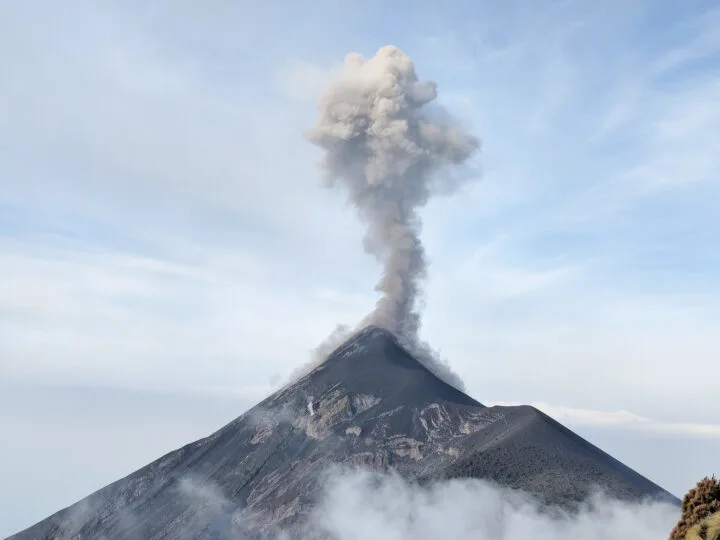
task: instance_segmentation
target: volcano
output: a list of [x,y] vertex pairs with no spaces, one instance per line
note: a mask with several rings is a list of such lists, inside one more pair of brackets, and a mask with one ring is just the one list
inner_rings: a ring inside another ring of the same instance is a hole
[[234,538],[241,534],[261,536],[301,522],[321,493],[323,473],[334,465],[359,466],[379,471],[392,471],[417,483],[464,476],[482,479],[532,494],[544,504],[568,509],[587,499],[597,488],[622,501],[663,500],[680,504],[674,496],[539,411],[529,406],[487,407],[439,379],[407,351],[389,331],[369,326],[334,351],[322,365],[290,386],[281,389],[215,433],[172,452],[10,538],[14,540],[67,539],[107,539]]

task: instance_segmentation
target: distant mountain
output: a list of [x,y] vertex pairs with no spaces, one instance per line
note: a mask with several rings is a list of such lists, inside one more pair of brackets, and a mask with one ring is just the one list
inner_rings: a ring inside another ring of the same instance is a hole
[[361,465],[380,471],[392,468],[404,477],[422,482],[441,478],[476,477],[529,492],[548,504],[570,507],[586,498],[597,485],[613,496],[626,500],[659,499],[680,503],[672,495],[532,407],[486,407],[437,378],[399,344],[390,332],[369,326],[340,347],[322,365],[297,382],[281,390],[212,435],[173,452],[16,535],[11,540],[74,539],[126,539],[227,538],[243,532],[261,533],[297,523],[313,505],[321,487],[320,474],[333,464]]

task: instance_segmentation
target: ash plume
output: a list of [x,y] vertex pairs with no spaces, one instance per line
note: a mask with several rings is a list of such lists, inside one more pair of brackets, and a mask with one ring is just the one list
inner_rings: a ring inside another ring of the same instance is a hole
[[383,274],[375,288],[382,294],[373,310],[360,326],[374,324],[391,331],[409,345],[428,351],[427,346],[418,343],[420,317],[417,304],[427,269],[426,255],[420,236],[422,225],[418,210],[427,203],[433,193],[447,193],[459,186],[457,179],[439,173],[442,168],[465,163],[481,147],[478,139],[446,121],[440,121],[423,108],[437,98],[436,83],[419,81],[411,58],[394,46],[385,46],[368,60],[357,54],[349,54],[337,80],[329,86],[319,104],[316,124],[307,133],[308,140],[324,150],[323,168],[326,172],[326,188],[343,187],[367,228],[363,248],[383,263]]

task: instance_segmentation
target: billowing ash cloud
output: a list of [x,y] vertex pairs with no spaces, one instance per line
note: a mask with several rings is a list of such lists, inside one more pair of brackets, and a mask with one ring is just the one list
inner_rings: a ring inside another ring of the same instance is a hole
[[348,55],[339,78],[330,85],[319,104],[317,122],[307,135],[308,139],[325,151],[323,166],[327,173],[327,187],[343,187],[367,227],[363,248],[384,264],[384,272],[376,288],[382,295],[372,313],[363,321],[363,325],[374,324],[384,327],[410,343],[417,343],[420,320],[416,305],[427,266],[424,248],[420,238],[421,222],[418,211],[435,191],[446,193],[457,186],[457,180],[437,174],[443,167],[462,164],[480,148],[479,140],[455,126],[431,118],[422,108],[437,98],[435,83],[419,81],[412,60],[395,46],[385,46],[369,61],[357,54]]

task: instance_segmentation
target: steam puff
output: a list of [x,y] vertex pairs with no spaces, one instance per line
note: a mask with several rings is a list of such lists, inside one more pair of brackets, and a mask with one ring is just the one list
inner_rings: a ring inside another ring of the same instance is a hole
[[447,193],[449,187],[437,185],[443,179],[433,174],[443,166],[463,164],[479,147],[479,140],[450,125],[442,125],[422,115],[422,107],[437,98],[435,83],[418,81],[412,60],[395,46],[385,46],[369,61],[357,54],[348,54],[340,78],[329,87],[319,105],[316,125],[307,133],[307,138],[325,151],[323,166],[327,171],[327,187],[341,186],[346,189],[350,200],[367,226],[363,248],[384,264],[384,272],[375,289],[382,295],[362,325],[375,324],[391,331],[407,342],[416,344],[420,323],[416,303],[427,266],[424,249],[420,238],[421,224],[417,210],[427,202],[433,190],[439,188]]

